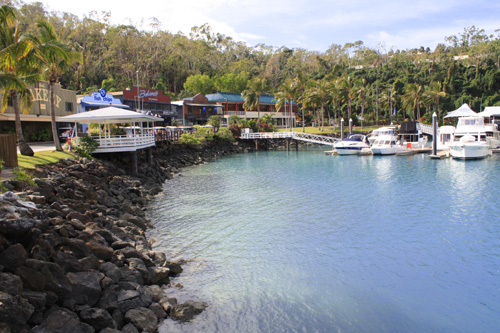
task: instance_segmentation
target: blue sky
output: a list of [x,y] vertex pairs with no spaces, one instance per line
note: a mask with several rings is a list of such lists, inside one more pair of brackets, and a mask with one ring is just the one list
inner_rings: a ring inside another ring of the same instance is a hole
[[494,31],[500,28],[500,1],[487,0],[377,0],[235,0],[145,0],[141,1],[121,0],[90,0],[82,1],[56,0],[41,0],[49,11],[70,12],[80,17],[89,16],[91,11],[110,11],[112,23],[130,23],[142,29],[150,29],[151,18],[155,18],[161,22],[161,29],[175,33],[179,31],[188,34],[192,27],[208,23],[214,32],[219,32],[253,46],[259,44],[280,47],[301,48],[313,51],[323,52],[332,44],[343,44],[362,40],[366,46],[383,50],[417,48],[421,46],[430,47],[432,51],[438,43],[445,43],[445,36],[456,35],[462,32],[465,27],[475,26],[484,30],[489,34],[500,35]]

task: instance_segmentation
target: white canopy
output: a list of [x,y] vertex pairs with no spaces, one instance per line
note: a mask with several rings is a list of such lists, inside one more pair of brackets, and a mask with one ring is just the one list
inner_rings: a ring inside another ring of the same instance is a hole
[[449,112],[448,113],[444,118],[455,117],[476,116],[479,115],[471,109],[468,105],[464,103],[461,107],[456,110]]
[[487,117],[500,117],[500,106],[491,106],[489,107],[485,107],[484,111],[477,114],[480,116]]
[[67,116],[59,117],[59,121],[65,122],[92,123],[115,123],[138,122],[165,121],[161,118],[152,116],[133,111],[125,110],[120,108],[114,107],[105,107],[97,110],[79,113]]

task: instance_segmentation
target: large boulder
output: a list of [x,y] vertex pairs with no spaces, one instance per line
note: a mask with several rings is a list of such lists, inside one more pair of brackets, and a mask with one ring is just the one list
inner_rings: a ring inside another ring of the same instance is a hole
[[138,330],[142,331],[153,332],[157,331],[158,319],[155,313],[151,310],[147,308],[135,308],[137,309],[132,309],[126,312],[125,316],[125,320],[132,323]]
[[141,297],[140,293],[134,290],[121,290],[118,295],[117,302],[118,300],[118,309],[123,313],[125,313],[131,309],[147,306]]
[[108,311],[100,308],[90,308],[80,311],[80,318],[85,322],[93,327],[97,332],[105,328],[111,328],[116,329],[117,325],[111,316]]
[[46,283],[46,279],[45,275],[40,272],[34,270],[24,266],[16,268],[15,272],[21,279],[25,288],[35,291],[44,291]]
[[182,304],[175,304],[171,310],[170,314],[173,319],[178,320],[182,322],[186,322],[192,320],[194,316],[202,312],[207,306],[206,302],[194,301],[187,301]]
[[0,229],[3,234],[10,236],[20,236],[24,234],[38,223],[38,221],[31,218],[22,217],[17,219],[0,219]]
[[28,254],[24,248],[21,244],[17,243],[9,247],[1,254],[0,259],[0,265],[4,266],[5,269],[13,272],[18,267],[23,265],[28,257]]
[[50,314],[40,325],[36,326],[30,330],[30,333],[37,333],[60,332],[83,333],[94,333],[95,331],[93,327],[85,323],[81,322],[76,314],[67,309],[60,308],[51,312]]
[[21,330],[27,323],[34,311],[34,307],[25,299],[20,296],[13,296],[6,293],[0,291],[0,322],[4,322],[8,324],[14,332]]
[[14,296],[18,295],[21,291],[23,287],[21,280],[18,276],[13,274],[7,273],[0,273],[0,291],[7,293],[13,296]]
[[93,306],[97,303],[100,297],[101,291],[101,281],[103,277],[100,272],[71,272],[66,274],[72,288],[72,294],[68,297],[76,301],[76,303],[81,305],[85,304]]
[[25,142],[24,141],[20,141],[18,145],[21,155],[26,156],[34,156],[34,152],[32,148]]
[[54,263],[33,259],[27,259],[26,262],[26,266],[29,268],[39,272],[44,275],[46,281],[45,290],[51,291],[55,293],[60,299],[71,293],[72,287],[63,269],[58,265]]

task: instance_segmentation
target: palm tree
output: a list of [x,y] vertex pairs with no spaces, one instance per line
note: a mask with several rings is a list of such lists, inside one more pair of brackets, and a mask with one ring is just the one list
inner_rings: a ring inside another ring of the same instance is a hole
[[[293,83],[292,79],[287,79],[280,87],[278,92],[275,94],[276,104],[275,106],[277,111],[280,111],[283,107],[284,105],[285,110],[285,114],[286,112],[286,107],[288,102],[288,104],[291,111],[292,108],[292,100],[294,96]],[[290,111],[290,117],[292,112]],[[288,120],[284,120],[287,122],[288,124]],[[290,127],[292,127],[292,124],[290,124]]]
[[33,47],[32,43],[19,32],[15,10],[11,7],[5,5],[0,8],[0,73],[2,77],[0,81],[0,88],[3,96],[1,103],[1,111],[4,112],[8,105],[9,99],[12,103],[15,114],[15,125],[18,144],[20,151],[22,155],[33,156],[34,152],[25,141],[22,129],[20,116],[21,111],[26,112],[31,109],[33,97],[28,87],[29,83],[36,81],[38,75],[34,70],[32,53]]
[[354,98],[354,91],[355,93],[354,84],[354,79],[350,76],[346,76],[348,77],[343,77],[340,82],[341,88],[342,90],[343,100],[348,102],[348,119],[352,118],[351,117],[351,103]]
[[429,96],[436,105],[437,107],[438,121],[440,118],[440,114],[439,101],[441,97],[445,97],[446,93],[443,91],[441,82],[436,81],[432,81],[428,87],[427,92]]
[[81,60],[81,54],[72,50],[72,48],[67,44],[61,42],[56,34],[53,26],[47,21],[39,21],[37,25],[40,34],[40,38],[30,36],[35,46],[36,51],[41,61],[41,67],[45,69],[45,75],[49,82],[50,100],[51,127],[54,141],[57,151],[62,151],[61,145],[58,139],[55,114],[55,85],[58,81],[59,76],[63,71],[68,69],[71,64]]
[[245,101],[244,106],[247,109],[254,110],[256,107],[258,112],[257,129],[259,128],[260,112],[260,98],[262,94],[266,91],[267,87],[267,81],[263,78],[255,78],[247,82],[247,89],[240,94]]
[[415,115],[415,109],[416,111],[417,120],[421,119],[420,118],[420,107],[422,95],[422,86],[419,85],[414,83],[410,83],[405,87],[405,91],[403,97],[403,105],[406,109],[407,108],[411,107],[414,112],[414,117]]
[[327,80],[323,79],[324,80],[315,81],[309,95],[309,98],[312,103],[320,106],[321,114],[321,131],[325,130],[324,129],[324,113],[325,105],[329,102],[331,98],[330,85]]
[[304,99],[306,86],[307,82],[306,78],[303,74],[302,71],[299,71],[292,84],[292,89],[295,99],[301,104],[302,118],[302,129],[304,133],[305,131],[305,125],[304,104]]
[[355,84],[354,91],[356,97],[361,105],[361,128],[363,128],[364,112],[365,107],[366,103],[367,92],[366,83],[366,79],[363,78],[362,80],[357,80]]

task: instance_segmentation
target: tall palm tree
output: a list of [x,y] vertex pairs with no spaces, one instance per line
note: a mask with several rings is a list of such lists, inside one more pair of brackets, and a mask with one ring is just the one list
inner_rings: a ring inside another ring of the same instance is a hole
[[446,92],[442,89],[442,85],[441,82],[437,81],[432,81],[428,87],[427,92],[429,96],[436,105],[437,106],[437,110],[438,120],[440,119],[440,114],[439,101],[441,97],[445,97],[446,96]]
[[33,45],[25,36],[21,34],[18,28],[16,14],[15,10],[9,6],[5,5],[0,8],[0,72],[2,76],[0,87],[2,93],[1,110],[3,113],[7,107],[10,100],[14,109],[16,134],[19,148],[22,155],[34,156],[34,152],[25,141],[22,129],[20,116],[22,111],[27,112],[31,109],[33,97],[28,87],[29,83],[36,81],[38,74],[34,69],[36,68],[33,61]]
[[305,76],[302,72],[303,71],[299,71],[292,84],[292,88],[295,99],[299,102],[301,106],[302,116],[302,131],[305,132],[305,125],[304,104],[304,99],[307,80]]
[[240,94],[245,101],[245,105],[244,103],[246,109],[255,110],[255,106],[257,108],[258,116],[257,125],[257,129],[259,128],[260,112],[260,98],[263,93],[267,90],[267,81],[263,78],[255,78],[247,82],[247,89]]
[[[286,112],[287,103],[288,105],[291,111],[292,110],[292,100],[294,96],[293,83],[293,81],[289,78],[280,86],[279,91],[275,94],[276,104],[276,108],[279,112],[284,106],[285,110],[285,114]],[[288,119],[284,121],[288,124]],[[292,112],[290,111],[290,118]],[[290,124],[290,127],[292,127],[292,124]]]
[[62,151],[61,145],[58,139],[58,135],[56,126],[55,109],[55,84],[58,82],[59,76],[63,71],[68,69],[71,64],[81,60],[81,53],[73,51],[69,45],[62,42],[56,34],[53,26],[47,21],[38,21],[37,26],[39,31],[40,37],[30,36],[34,45],[39,58],[41,67],[45,70],[45,76],[49,82],[50,102],[51,125],[54,142],[57,151]]
[[323,80],[314,81],[314,84],[310,92],[309,97],[310,101],[314,104],[319,105],[321,112],[321,131],[325,130],[324,129],[324,115],[325,105],[331,100],[330,83],[325,79],[321,79]]
[[415,83],[410,83],[405,87],[405,91],[403,97],[403,106],[406,108],[411,107],[414,113],[414,118],[416,110],[416,120],[420,120],[420,109],[422,94],[422,86]]
[[366,104],[367,90],[366,83],[366,79],[362,78],[364,79],[358,80],[356,82],[354,88],[354,92],[356,97],[359,101],[359,104],[361,104],[361,128],[363,128],[364,112],[364,111]]
[[355,91],[354,87],[355,85],[355,81],[353,77],[352,76],[348,76],[346,77],[342,77],[341,81],[340,82],[343,96],[343,100],[348,102],[348,119],[352,118],[351,117],[351,109],[352,111],[351,103],[355,96]]

